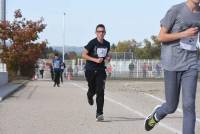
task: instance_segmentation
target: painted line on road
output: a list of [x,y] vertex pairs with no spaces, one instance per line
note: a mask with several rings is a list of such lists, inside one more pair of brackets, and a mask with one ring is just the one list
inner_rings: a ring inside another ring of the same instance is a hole
[[[113,99],[109,97],[105,96],[105,99],[108,101],[118,105],[127,110],[134,113],[139,116],[143,118],[147,117],[142,113],[133,109],[130,107],[124,104]],[[173,132],[177,134],[181,134],[181,131],[178,130],[167,125],[163,123],[159,123],[159,125],[171,131],[172,132]],[[87,89],[77,84],[72,82],[71,84],[74,85],[74,86],[79,88],[85,91],[87,91]]]
[[[162,103],[163,103],[165,102],[166,101],[158,97],[151,94],[145,93],[143,93],[143,94],[156,100],[161,102]],[[183,113],[183,110],[179,108],[176,110],[181,113]],[[200,119],[198,118],[196,118],[196,120],[199,124],[200,123]]]

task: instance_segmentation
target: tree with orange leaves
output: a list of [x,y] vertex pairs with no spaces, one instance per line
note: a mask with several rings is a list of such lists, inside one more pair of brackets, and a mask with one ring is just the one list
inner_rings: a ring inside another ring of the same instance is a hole
[[3,52],[1,55],[2,61],[6,63],[7,64],[8,72],[11,74],[17,75],[19,71],[22,76],[26,76],[31,77],[34,73],[34,67],[38,59],[41,55],[46,47],[47,41],[42,41],[38,42],[39,37],[39,33],[43,32],[46,26],[47,25],[43,24],[43,20],[42,18],[38,21],[26,20],[26,19],[22,17],[22,14],[20,10],[16,10],[14,15],[14,19],[11,23],[11,21],[4,21],[0,22],[0,39],[7,43],[6,44],[6,45],[1,43],[2,46],[3,44]]

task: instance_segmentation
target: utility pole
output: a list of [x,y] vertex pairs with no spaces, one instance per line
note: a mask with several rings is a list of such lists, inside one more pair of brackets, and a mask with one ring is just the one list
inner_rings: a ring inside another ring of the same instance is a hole
[[0,21],[5,21],[6,19],[6,0],[1,0],[0,6],[1,14],[0,12],[1,16],[0,19],[2,20]]
[[66,13],[64,11],[63,22],[63,63],[65,59],[64,55],[65,57],[65,48],[66,39],[65,35],[66,37],[66,32],[65,19]]
[[[1,0],[0,3],[0,20],[1,22],[6,21],[6,0]],[[0,53],[2,53],[3,52],[2,45],[5,45],[5,40],[0,40]],[[1,63],[1,59],[0,57],[0,61]]]

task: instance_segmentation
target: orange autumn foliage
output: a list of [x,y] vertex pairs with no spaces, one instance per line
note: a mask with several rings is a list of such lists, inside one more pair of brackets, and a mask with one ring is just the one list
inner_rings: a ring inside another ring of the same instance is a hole
[[20,10],[16,10],[14,14],[14,18],[13,22],[9,21],[0,22],[0,39],[5,41],[7,45],[3,44],[0,45],[3,45],[3,52],[1,55],[2,61],[6,63],[7,65],[8,71],[17,74],[19,71],[21,75],[31,77],[34,73],[34,66],[38,59],[41,55],[46,47],[47,41],[38,41],[39,37],[39,33],[43,32],[46,26],[47,25],[43,24],[43,19],[37,20],[39,21],[26,20],[26,19],[22,17],[22,14]]

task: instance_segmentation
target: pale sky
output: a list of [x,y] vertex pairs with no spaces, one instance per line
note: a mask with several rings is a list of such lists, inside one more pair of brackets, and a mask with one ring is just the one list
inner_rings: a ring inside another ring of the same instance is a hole
[[135,38],[138,41],[143,41],[143,39],[148,38],[152,35],[157,35],[159,31],[159,23],[162,18],[165,14],[168,9],[173,5],[178,3],[185,2],[182,0],[152,0],[154,1],[146,0],[105,0],[41,0],[7,0],[7,20],[13,20],[13,14],[16,9],[21,9],[23,16],[29,19],[37,20],[41,17],[43,17],[47,26],[47,27],[41,36],[41,40],[47,39],[50,46],[59,46],[63,45],[63,13],[66,12],[66,40],[65,44],[68,46],[83,46],[87,44],[89,40],[95,37],[94,31],[97,24],[101,23],[105,24],[107,31],[106,39],[112,43],[116,43],[119,41],[127,40]]

